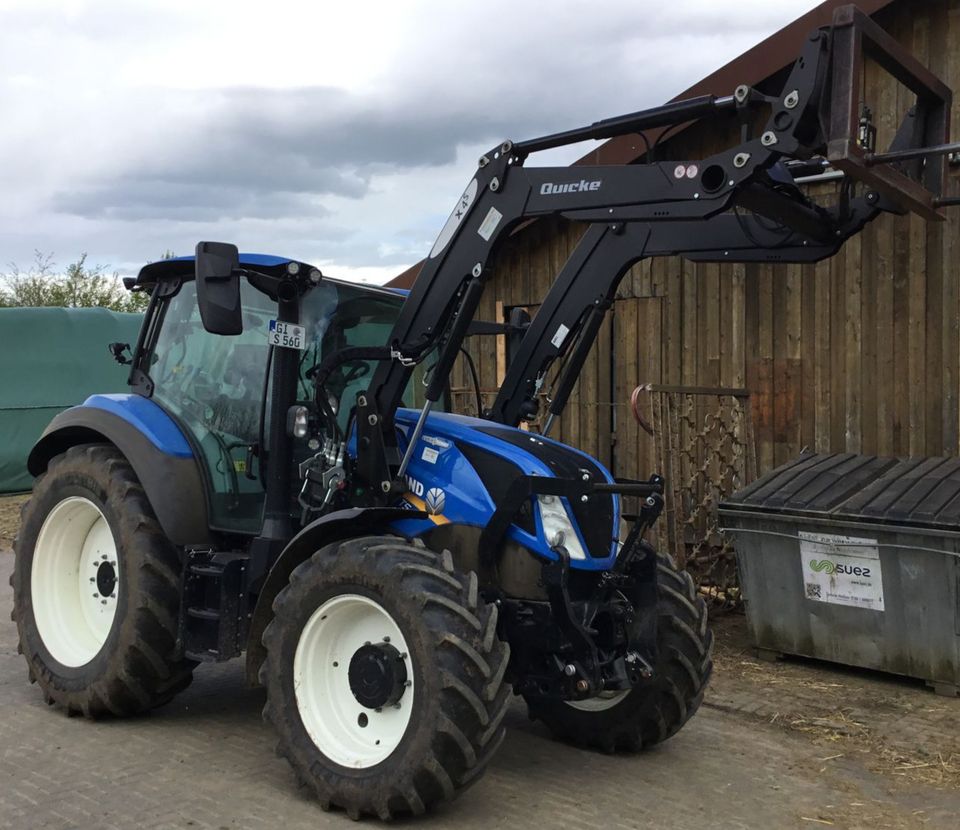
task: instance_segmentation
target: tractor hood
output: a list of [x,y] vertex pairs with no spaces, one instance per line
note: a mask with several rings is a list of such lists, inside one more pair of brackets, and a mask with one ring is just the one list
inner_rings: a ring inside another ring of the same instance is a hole
[[[614,483],[611,474],[594,459],[580,451],[537,434],[472,417],[441,413],[430,413],[405,477],[409,488],[402,498],[403,504],[430,513],[430,519],[410,521],[428,525],[452,522],[484,527],[502,503],[511,484],[520,476],[536,476],[582,482]],[[588,569],[608,568],[616,555],[619,535],[619,497],[609,493],[591,495],[586,503],[577,498],[561,496],[557,507],[551,508],[534,496],[518,512],[507,536],[541,556],[556,557],[547,538],[552,516],[560,506],[577,537],[579,557],[572,551],[572,567]],[[407,436],[412,432],[419,414],[416,410],[402,409],[395,415],[402,450]],[[416,535],[414,527],[406,529]]]

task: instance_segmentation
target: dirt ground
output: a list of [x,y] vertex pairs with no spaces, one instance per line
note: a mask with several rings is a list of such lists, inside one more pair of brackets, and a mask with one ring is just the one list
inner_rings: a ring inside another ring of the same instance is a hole
[[714,678],[705,705],[748,716],[802,736],[825,748],[823,773],[829,773],[832,763],[854,759],[894,782],[921,784],[960,792],[960,699],[935,695],[922,681],[876,672],[848,668],[820,661],[792,658],[773,663],[757,659],[750,644],[746,619],[742,614],[730,613],[714,617],[713,626],[716,638]]
[[29,494],[0,497],[0,550],[11,548],[19,522],[20,509],[23,503],[29,498]]

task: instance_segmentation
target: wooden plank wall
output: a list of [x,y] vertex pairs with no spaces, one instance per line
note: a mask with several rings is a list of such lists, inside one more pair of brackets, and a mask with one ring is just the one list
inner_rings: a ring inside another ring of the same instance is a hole
[[[642,262],[624,278],[615,307],[589,359],[555,437],[583,448],[611,464],[619,475],[648,476],[653,464],[650,443],[628,415],[629,394],[638,383],[654,382],[702,386],[747,387],[751,392],[759,469],[762,473],[808,449],[890,455],[958,454],[960,355],[960,291],[957,259],[960,248],[960,210],[954,209],[946,223],[927,223],[915,217],[882,216],[831,259],[815,265],[695,265],[676,258]],[[584,229],[559,219],[534,222],[511,240],[484,298],[480,318],[495,319],[498,301],[507,309],[520,304],[535,310]],[[960,0],[899,1],[877,16],[877,21],[953,87],[960,91]],[[873,104],[883,147],[908,105],[906,93],[871,66],[866,77],[866,99]],[[666,145],[662,158],[699,158],[719,148],[716,128],[708,134],[691,128]],[[496,346],[491,337],[485,343],[469,343],[487,393],[497,389]],[[470,387],[462,364],[455,371],[453,386]],[[952,135],[960,135],[956,104]],[[735,141],[732,131],[719,142]]]

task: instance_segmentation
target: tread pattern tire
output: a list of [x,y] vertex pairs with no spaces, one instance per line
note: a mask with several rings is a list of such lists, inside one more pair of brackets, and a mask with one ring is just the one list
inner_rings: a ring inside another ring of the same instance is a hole
[[619,750],[639,751],[665,741],[677,732],[699,708],[712,671],[712,650],[713,636],[708,626],[706,603],[698,594],[689,572],[679,570],[668,555],[658,552],[658,645],[659,657],[654,676],[647,684],[634,689],[615,705],[603,710],[589,711],[575,708],[562,701],[526,697],[530,719],[541,719],[556,737],[580,746],[612,752]]
[[[77,445],[51,460],[47,472],[37,477],[30,500],[22,507],[20,530],[14,542],[15,564],[10,580],[14,595],[14,608],[11,617],[18,625],[19,650],[27,659],[29,679],[39,685],[46,701],[73,715],[92,717],[133,715],[165,704],[190,684],[194,663],[178,657],[176,647],[180,592],[180,561],[177,551],[163,533],[132,467],[114,446],[101,444]],[[81,495],[97,504],[110,525],[120,560],[120,591],[114,624],[100,652],[87,664],[74,668],[63,666],[49,654],[38,631],[32,610],[31,575],[34,547],[45,518],[59,502],[72,495]]]
[[[268,654],[260,670],[260,681],[268,691],[263,716],[279,733],[278,753],[289,761],[301,785],[315,794],[324,810],[341,806],[353,820],[370,813],[386,821],[400,814],[421,814],[439,802],[452,798],[479,778],[504,737],[503,719],[510,702],[511,687],[502,681],[509,661],[509,646],[497,637],[498,608],[478,596],[476,574],[456,572],[449,552],[437,553],[394,536],[372,536],[336,543],[322,548],[292,572],[289,584],[278,594],[273,606],[275,615],[262,636]],[[308,735],[299,715],[293,683],[293,657],[304,626],[318,606],[335,595],[360,592],[371,596],[387,610],[400,627],[410,650],[416,690],[410,724],[395,750],[384,761],[365,769],[347,769],[326,758]]]

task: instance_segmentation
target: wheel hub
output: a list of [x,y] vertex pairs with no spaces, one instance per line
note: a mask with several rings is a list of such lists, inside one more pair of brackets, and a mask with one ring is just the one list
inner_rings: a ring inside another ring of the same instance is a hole
[[102,597],[109,597],[113,594],[117,581],[116,570],[110,562],[102,560],[96,572],[96,587]]
[[360,704],[369,709],[378,710],[397,703],[403,694],[407,684],[407,673],[403,656],[394,646],[388,643],[366,643],[355,652],[349,664],[348,675],[350,689],[353,695]]

